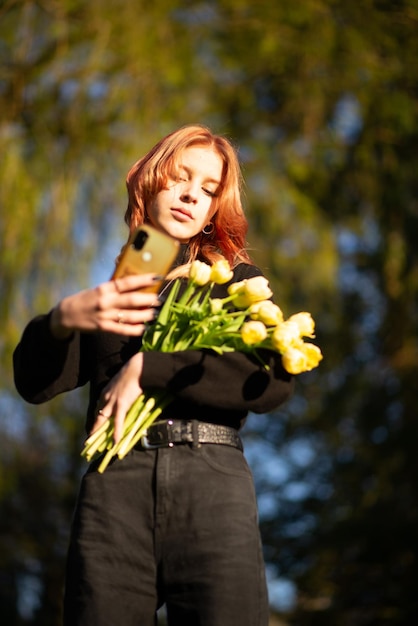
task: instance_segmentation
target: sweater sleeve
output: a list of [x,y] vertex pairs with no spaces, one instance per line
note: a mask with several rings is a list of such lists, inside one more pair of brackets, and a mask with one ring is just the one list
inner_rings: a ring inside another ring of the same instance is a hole
[[85,366],[81,368],[81,338],[79,333],[75,333],[67,340],[59,340],[53,337],[50,331],[50,314],[35,317],[25,329],[20,342],[16,348],[13,355],[14,379],[17,390],[26,401],[37,404],[47,401],[59,394],[73,389],[86,383],[88,379]]

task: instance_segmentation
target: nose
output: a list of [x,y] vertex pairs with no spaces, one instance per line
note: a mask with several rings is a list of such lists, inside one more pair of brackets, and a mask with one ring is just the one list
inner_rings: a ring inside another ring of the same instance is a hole
[[198,193],[197,184],[195,184],[191,181],[185,181],[182,187],[180,198],[183,201],[189,203],[196,203],[198,198]]

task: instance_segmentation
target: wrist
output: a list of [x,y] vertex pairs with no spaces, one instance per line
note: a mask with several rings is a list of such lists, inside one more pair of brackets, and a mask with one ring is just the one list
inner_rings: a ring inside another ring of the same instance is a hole
[[137,378],[139,382],[141,379],[142,374],[143,370],[143,354],[142,352],[138,352],[133,356],[131,357],[129,362],[135,373],[136,378]]
[[63,313],[63,304],[61,301],[57,306],[52,309],[50,316],[50,330],[54,338],[62,340],[69,339],[73,333],[73,329],[66,326],[64,322],[65,317]]

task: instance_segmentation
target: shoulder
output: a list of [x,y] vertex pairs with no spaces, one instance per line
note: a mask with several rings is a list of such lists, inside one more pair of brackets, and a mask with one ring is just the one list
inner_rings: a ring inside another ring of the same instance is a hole
[[239,264],[233,268],[233,276],[231,280],[224,284],[220,285],[214,285],[212,292],[212,297],[217,298],[221,298],[226,296],[228,288],[231,284],[240,282],[244,280],[259,276],[264,276],[263,272],[257,266],[243,262]]
[[234,276],[231,282],[238,282],[245,279],[251,278],[257,276],[262,276],[264,275],[260,268],[254,265],[245,263],[239,263],[233,270]]

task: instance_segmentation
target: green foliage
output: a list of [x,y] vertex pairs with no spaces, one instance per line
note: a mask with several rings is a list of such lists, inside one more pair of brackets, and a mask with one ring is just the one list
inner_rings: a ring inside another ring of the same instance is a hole
[[[266,271],[286,315],[305,308],[318,320],[317,341],[326,356],[318,371],[299,378],[295,398],[269,419],[251,419],[246,439],[273,446],[275,463],[287,459],[287,481],[271,480],[262,465],[256,473],[260,496],[278,505],[274,516],[261,516],[267,559],[278,575],[294,580],[298,591],[297,603],[284,617],[290,623],[331,625],[412,624],[418,612],[415,597],[418,468],[415,455],[417,389],[418,222],[417,218],[418,4],[415,0],[309,0],[295,1],[248,0],[128,2],[121,0],[18,0],[0,3],[0,319],[2,467],[0,493],[2,576],[6,582],[0,608],[10,624],[59,624],[59,607],[56,601],[69,518],[80,467],[78,457],[83,418],[83,397],[76,394],[45,407],[27,408],[11,390],[10,354],[26,321],[36,313],[46,311],[65,293],[94,283],[98,269],[106,276],[126,235],[121,222],[125,206],[124,178],[131,164],[163,134],[184,123],[202,122],[231,137],[239,149],[246,181],[245,197],[250,221],[249,243],[258,264]],[[20,605],[24,580],[40,580],[40,607],[25,619]],[[292,485],[309,486],[306,497],[290,497]],[[310,454],[304,464],[296,452],[303,441]]]

